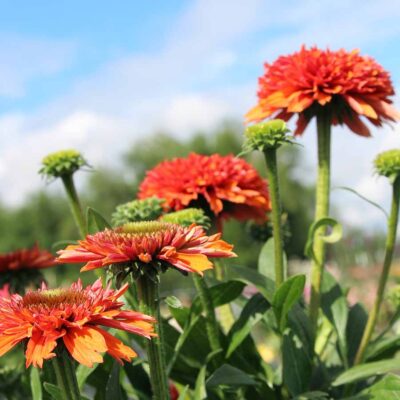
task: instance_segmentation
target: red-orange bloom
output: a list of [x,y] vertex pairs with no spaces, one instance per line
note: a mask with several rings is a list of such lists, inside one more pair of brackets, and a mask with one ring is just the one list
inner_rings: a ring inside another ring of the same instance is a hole
[[10,253],[0,254],[0,273],[5,272],[10,272],[19,270],[34,269],[40,269],[49,267],[55,265],[55,259],[53,255],[49,252],[45,250],[41,250],[36,244],[33,248],[29,249],[21,249]]
[[168,161],[164,161],[148,172],[139,189],[139,198],[157,197],[165,199],[168,207],[174,210],[178,210],[189,207],[205,207],[218,217],[232,217],[244,220],[248,219],[265,220],[267,211],[271,211],[266,181],[261,178],[256,170],[244,160],[233,156],[222,156],[217,154],[206,156],[192,153],[187,158],[178,158]]
[[202,228],[194,225],[187,227],[165,222],[152,221],[150,222],[133,222],[112,230],[106,230],[92,235],[88,235],[85,240],[81,240],[78,245],[70,245],[64,250],[58,252],[59,256],[58,261],[71,263],[82,262],[87,263],[80,271],[86,271],[114,264],[140,263],[139,265],[160,263],[187,272],[195,272],[202,274],[204,270],[212,268],[212,264],[207,257],[234,257],[235,255],[232,251],[233,246],[220,239],[220,234],[207,236]]
[[4,297],[8,297],[10,296],[9,289],[9,284],[5,284],[1,289],[0,287],[0,298]]
[[62,342],[73,358],[85,366],[92,367],[94,363],[99,363],[104,360],[100,353],[107,352],[119,362],[123,360],[129,361],[137,355],[132,349],[101,328],[103,326],[119,329],[149,338],[154,335],[153,330],[154,318],[134,311],[121,310],[123,303],[118,300],[128,288],[127,284],[117,291],[107,288],[103,288],[99,279],[93,285],[83,288],[80,280],[67,289],[59,289],[49,290],[44,284],[40,290],[29,292],[22,297],[16,293],[9,298],[0,298],[0,356],[12,349],[15,345],[22,341],[27,340],[26,353],[26,367],[32,365],[42,367],[44,361],[56,356],[54,349]]
[[323,108],[327,110],[333,125],[340,124],[345,124],[354,132],[362,136],[370,136],[369,129],[359,117],[363,116],[376,126],[381,126],[384,121],[394,121],[400,118],[400,114],[395,110],[389,97],[395,94],[389,74],[371,57],[361,56],[357,50],[347,52],[342,49],[338,51],[322,50],[315,47],[307,49],[304,45],[300,51],[290,55],[280,57],[271,64],[265,64],[265,74],[259,78],[258,105],[251,110],[246,116],[248,122],[258,122],[271,116],[288,121],[294,114],[298,114],[296,134],[302,134],[312,117],[318,114]]

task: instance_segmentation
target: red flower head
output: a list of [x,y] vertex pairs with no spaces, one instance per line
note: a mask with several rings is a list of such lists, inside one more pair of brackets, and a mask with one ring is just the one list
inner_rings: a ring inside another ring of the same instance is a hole
[[0,298],[5,297],[10,297],[9,288],[9,284],[5,284],[1,289],[0,287]]
[[194,207],[205,208],[217,217],[234,217],[240,219],[254,219],[262,221],[266,219],[266,212],[271,210],[266,181],[261,178],[256,170],[244,160],[231,155],[223,156],[216,154],[209,156],[200,155],[193,153],[186,158],[176,158],[170,161],[164,161],[148,172],[139,189],[139,195],[141,199],[152,197],[162,198],[166,200],[166,204],[170,209],[179,210],[188,207]]
[[21,249],[11,253],[0,254],[0,273],[12,271],[32,269],[40,269],[49,267],[55,265],[55,259],[53,255],[45,250],[41,250],[36,244],[33,248],[29,249]]
[[207,236],[202,228],[194,225],[187,227],[165,222],[154,221],[150,222],[135,222],[110,230],[106,230],[92,235],[88,235],[85,240],[81,240],[78,245],[70,245],[64,250],[59,251],[58,262],[85,262],[86,264],[80,271],[86,271],[110,265],[118,265],[137,264],[141,267],[148,265],[158,265],[171,266],[185,272],[195,272],[202,274],[204,270],[212,268],[212,264],[207,257],[232,257],[236,255],[231,251],[233,247],[220,239],[220,234]]
[[46,268],[56,265],[55,258],[49,251],[39,249],[39,248],[36,244],[33,248],[27,249],[21,249],[10,253],[0,254],[0,285],[8,283],[12,292],[22,292],[28,287],[39,287],[43,279],[40,269]]
[[56,356],[54,350],[62,343],[74,359],[85,366],[92,367],[94,363],[101,363],[103,359],[100,353],[107,352],[119,362],[123,360],[129,361],[137,355],[132,349],[101,328],[103,326],[122,330],[149,338],[154,335],[153,330],[154,318],[134,311],[120,310],[124,303],[117,301],[128,289],[127,283],[117,291],[107,288],[103,289],[99,278],[93,285],[83,288],[80,280],[67,289],[59,289],[49,290],[44,284],[40,290],[29,292],[22,297],[16,293],[9,298],[0,298],[0,356],[12,349],[15,345],[22,341],[27,340],[26,354],[26,367],[32,365],[42,367],[44,361]]
[[365,56],[361,56],[357,50],[347,52],[342,49],[338,51],[321,50],[316,47],[307,49],[304,45],[299,52],[286,56],[281,56],[273,64],[265,64],[265,74],[259,79],[258,104],[246,116],[248,122],[258,122],[271,116],[288,121],[294,114],[299,114],[295,134],[301,135],[311,119],[323,109],[327,111],[333,125],[340,124],[345,124],[354,132],[362,136],[370,136],[369,130],[359,116],[363,116],[376,126],[381,126],[384,121],[394,121],[400,118],[400,114],[395,110],[389,97],[395,94],[389,74],[372,58]]

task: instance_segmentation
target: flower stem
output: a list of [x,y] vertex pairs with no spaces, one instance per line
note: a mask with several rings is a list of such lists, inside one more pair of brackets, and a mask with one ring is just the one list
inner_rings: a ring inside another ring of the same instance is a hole
[[[318,151],[318,174],[316,192],[316,201],[315,222],[329,215],[330,191],[330,165],[331,131],[330,118],[324,113],[320,113],[317,117]],[[316,333],[318,319],[318,315],[320,303],[320,294],[325,260],[326,248],[325,243],[322,238],[326,228],[322,227],[315,232],[314,249],[314,259],[312,260],[311,281],[310,319],[313,332]]]
[[57,351],[57,356],[51,359],[52,363],[56,377],[57,385],[62,391],[62,395],[64,400],[79,400],[81,398],[77,381],[76,376],[74,365],[72,359],[64,348],[60,349],[62,350]]
[[277,148],[266,148],[264,152],[267,167],[270,199],[271,199],[273,232],[274,244],[275,266],[275,283],[277,288],[282,284],[285,278],[285,274],[283,254],[283,245],[281,221],[281,203],[279,191],[279,182],[277,164]]
[[206,283],[202,277],[193,274],[193,280],[199,296],[202,307],[206,317],[206,328],[209,341],[210,345],[212,351],[216,351],[222,348],[220,342],[219,329],[211,296],[210,296],[208,288]]
[[150,377],[153,394],[153,400],[169,400],[170,398],[168,379],[166,372],[167,370],[163,346],[164,342],[160,310],[159,295],[159,287],[158,282],[143,274],[137,281],[138,294],[142,312],[152,316],[157,320],[156,328],[155,329],[158,336],[149,340],[147,347],[147,352],[150,369]]
[[392,262],[397,230],[400,198],[400,179],[398,176],[393,184],[392,200],[391,211],[388,220],[388,229],[385,247],[385,255],[382,273],[380,277],[376,298],[368,319],[354,363],[355,365],[360,364],[363,360],[365,352],[373,333],[377,320],[384,295],[385,288],[387,283]]
[[71,210],[80,233],[81,237],[85,238],[87,233],[85,217],[84,216],[77,192],[74,183],[72,173],[67,175],[62,175],[62,179],[68,198]]

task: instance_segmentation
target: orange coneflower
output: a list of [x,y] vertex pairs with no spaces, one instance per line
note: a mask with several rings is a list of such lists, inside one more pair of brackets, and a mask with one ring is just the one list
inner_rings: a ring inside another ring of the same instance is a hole
[[154,335],[153,330],[154,318],[135,311],[121,310],[123,303],[118,300],[128,288],[127,283],[117,291],[113,290],[108,286],[104,289],[99,280],[85,288],[81,287],[83,283],[79,280],[66,289],[49,289],[44,285],[38,291],[30,291],[22,297],[15,293],[9,298],[0,298],[0,356],[12,349],[15,345],[22,341],[27,340],[26,353],[26,367],[32,365],[42,367],[44,361],[56,356],[55,351],[56,347],[63,344],[73,358],[85,366],[92,367],[94,363],[102,362],[103,358],[100,353],[107,352],[119,362],[123,360],[130,361],[137,353],[100,327],[104,326],[123,330],[149,338]]
[[21,249],[8,253],[0,254],[0,285],[8,283],[12,292],[19,292],[23,291],[28,287],[32,288],[39,287],[41,282],[43,281],[43,276],[39,270],[50,267],[56,264],[54,256],[46,250],[41,249],[36,245],[28,249]]
[[232,217],[244,220],[249,219],[254,219],[262,221],[266,220],[266,212],[270,211],[270,204],[266,180],[262,179],[256,170],[244,160],[231,155],[223,156],[216,154],[208,156],[193,153],[185,158],[176,158],[169,161],[164,161],[148,172],[139,189],[139,198],[157,197],[165,199],[167,207],[173,210],[179,210],[189,207],[195,207],[204,208],[216,217]]
[[49,251],[40,249],[36,244],[35,246],[29,249],[20,249],[13,252],[8,253],[0,254],[0,273],[12,271],[31,269],[40,269],[49,267],[55,265],[55,258]]
[[389,73],[382,68],[375,60],[370,57],[360,55],[357,49],[349,52],[342,49],[337,51],[322,50],[315,47],[307,48],[303,46],[299,51],[287,56],[281,56],[271,64],[265,64],[265,74],[259,78],[258,104],[245,116],[249,122],[258,122],[271,116],[288,121],[295,114],[299,115],[295,134],[302,134],[311,119],[323,109],[327,110],[332,125],[345,124],[354,132],[362,136],[370,136],[369,130],[359,116],[363,116],[376,126],[381,126],[383,122],[399,120],[400,114],[393,108],[390,96],[395,95]]
[[59,251],[58,262],[85,262],[86,264],[80,271],[86,271],[110,265],[135,263],[141,266],[150,264],[154,265],[158,264],[173,267],[185,272],[196,272],[200,274],[205,270],[212,268],[212,264],[207,257],[233,257],[232,246],[220,239],[220,233],[208,237],[201,227],[193,225],[189,227],[185,227],[175,224],[158,221],[133,222],[114,229],[110,229],[87,236],[85,240],[80,240],[78,245],[70,245],[64,250]]

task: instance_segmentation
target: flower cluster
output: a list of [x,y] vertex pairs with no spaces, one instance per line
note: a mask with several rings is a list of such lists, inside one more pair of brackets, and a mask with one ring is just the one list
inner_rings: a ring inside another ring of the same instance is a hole
[[194,272],[201,274],[206,270],[212,268],[212,264],[207,257],[234,257],[235,255],[232,251],[233,247],[220,239],[220,233],[208,237],[201,227],[193,225],[189,227],[185,227],[175,224],[159,221],[135,222],[126,224],[113,230],[109,229],[92,235],[88,235],[85,240],[81,240],[78,245],[70,245],[64,250],[59,250],[58,262],[87,263],[80,271],[86,271],[111,265],[119,264],[126,265],[136,265],[140,268],[157,264],[161,266],[174,267],[184,272]]
[[254,219],[262,221],[266,219],[266,214],[270,209],[270,204],[266,181],[261,178],[256,170],[244,160],[230,156],[222,156],[217,154],[206,156],[193,153],[185,158],[176,158],[169,161],[164,161],[148,172],[139,189],[139,197],[143,199],[154,196],[164,198],[169,208],[173,210],[179,210],[189,207],[203,208],[214,217],[232,217],[244,220],[249,219]]
[[194,224],[200,226],[206,230],[210,228],[211,224],[211,220],[205,213],[202,209],[196,208],[186,208],[186,209],[173,212],[165,214],[159,219],[163,221],[176,224],[188,227]]
[[363,136],[370,136],[369,129],[359,117],[364,115],[374,126],[381,126],[383,122],[399,119],[399,114],[394,108],[389,97],[395,94],[389,74],[372,58],[365,56],[361,56],[357,50],[349,52],[342,49],[337,51],[322,50],[315,47],[307,48],[303,46],[300,51],[286,56],[281,56],[271,64],[265,64],[265,74],[259,79],[258,104],[245,116],[249,122],[257,122],[272,116],[288,121],[294,114],[299,114],[295,134],[302,134],[312,117],[316,116],[324,107],[332,124],[345,124],[354,132]]
[[393,149],[381,153],[375,158],[374,163],[377,174],[387,177],[393,180],[400,175],[400,149]]
[[0,356],[12,349],[18,343],[27,340],[26,353],[26,367],[32,365],[42,367],[43,361],[56,357],[55,350],[62,343],[74,359],[85,366],[92,367],[94,363],[102,362],[103,358],[100,353],[107,352],[119,362],[123,360],[129,361],[137,355],[132,349],[101,328],[103,326],[122,330],[149,338],[154,336],[153,325],[154,321],[152,317],[133,311],[121,310],[123,303],[117,300],[127,291],[127,284],[117,291],[109,287],[103,288],[99,279],[93,285],[83,288],[80,280],[67,289],[59,289],[49,290],[44,284],[40,290],[29,292],[22,297],[16,293],[8,298],[0,298]]

